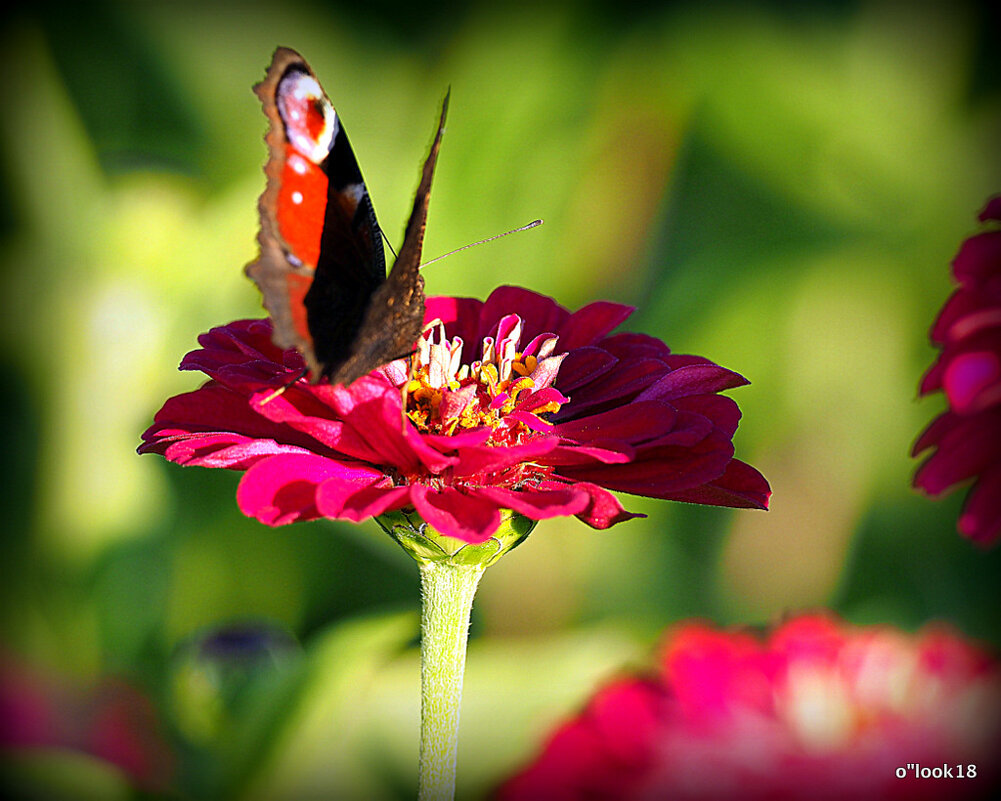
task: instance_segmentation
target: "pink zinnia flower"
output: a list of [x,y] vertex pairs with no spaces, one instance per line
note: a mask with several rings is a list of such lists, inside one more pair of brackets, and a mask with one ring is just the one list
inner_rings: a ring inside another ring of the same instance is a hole
[[853,627],[827,615],[806,615],[786,622],[764,639],[746,632],[721,630],[697,623],[682,624],[668,637],[655,675],[623,678],[599,690],[582,713],[555,732],[533,764],[503,785],[498,801],[648,801],[654,799],[897,799],[983,796],[994,784],[1001,741],[1001,668],[997,662],[954,633],[932,627],[914,636],[889,627]]
[[[961,533],[983,545],[994,545],[1001,536],[1001,229],[995,226],[966,240],[953,261],[953,273],[960,286],[947,301],[931,331],[931,340],[942,349],[938,359],[923,378],[920,388],[921,395],[944,389],[949,406],[921,435],[913,447],[914,456],[934,446],[935,450],[921,466],[914,477],[914,485],[935,497],[968,480],[976,479],[957,524]],[[991,199],[978,217],[983,222],[1001,222],[1001,195]]]
[[733,457],[732,437],[741,415],[734,401],[716,393],[748,382],[739,375],[700,357],[675,355],[659,339],[635,333],[610,333],[630,315],[631,307],[600,301],[571,313],[548,298],[518,287],[501,287],[485,301],[446,297],[428,298],[425,329],[411,362],[398,360],[344,387],[298,381],[279,396],[264,400],[303,367],[300,355],[274,347],[268,320],[238,321],[200,336],[201,348],[186,355],[180,369],[201,369],[213,379],[199,389],[168,400],[145,435],[140,452],[157,452],[180,464],[245,470],[236,495],[242,512],[272,526],[323,517],[355,521],[409,508],[440,533],[472,543],[485,542],[501,524],[501,510],[512,510],[534,520],[572,514],[599,530],[637,515],[625,511],[609,489],[660,498],[723,506],[766,508],[770,489],[758,471]]

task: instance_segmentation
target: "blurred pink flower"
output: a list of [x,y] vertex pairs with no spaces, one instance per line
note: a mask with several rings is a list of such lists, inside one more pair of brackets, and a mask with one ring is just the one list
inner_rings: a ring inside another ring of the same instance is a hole
[[[930,333],[931,341],[942,348],[938,359],[923,378],[919,391],[923,395],[944,389],[949,407],[921,435],[913,447],[914,456],[932,447],[936,448],[916,472],[913,485],[936,497],[968,480],[976,479],[957,524],[961,533],[983,545],[995,545],[1001,536],[1001,228],[995,225],[965,241],[953,261],[953,275],[960,285],[944,306]],[[982,222],[1001,222],[1001,196],[995,196],[978,216]]]
[[[996,779],[1001,738],[1001,666],[955,633],[930,628],[915,636],[889,627],[853,627],[827,615],[804,615],[780,626],[766,638],[691,622],[677,628],[668,636],[656,675],[622,678],[598,691],[581,714],[554,732],[535,761],[501,788],[498,801],[652,801],[656,799],[897,799],[983,796]],[[921,770],[949,767],[953,778],[920,778]]]
[[8,654],[0,654],[0,748],[9,752],[40,748],[70,750],[85,753],[116,766],[140,788],[155,791],[166,789],[173,770],[174,756],[163,735],[156,711],[148,697],[132,685],[118,678],[106,677],[96,687],[90,688],[74,685],[60,677],[44,674]]
[[[181,464],[246,470],[236,494],[242,512],[272,526],[327,516],[355,521],[410,507],[439,532],[472,543],[485,542],[497,528],[504,508],[536,520],[572,514],[599,530],[635,516],[624,510],[609,488],[659,498],[726,506],[766,508],[770,489],[758,471],[733,457],[732,437],[741,414],[735,403],[717,392],[748,383],[743,377],[699,357],[672,354],[662,341],[642,334],[611,332],[631,314],[631,307],[599,301],[571,313],[547,297],[517,287],[501,287],[485,301],[446,297],[428,298],[425,331],[412,358],[412,377],[402,358],[345,387],[299,381],[266,403],[262,401],[303,367],[299,354],[274,347],[268,320],[239,321],[208,332],[180,368],[202,370],[213,379],[197,390],[166,401],[138,451],[155,452]],[[406,417],[400,404],[405,389]]]

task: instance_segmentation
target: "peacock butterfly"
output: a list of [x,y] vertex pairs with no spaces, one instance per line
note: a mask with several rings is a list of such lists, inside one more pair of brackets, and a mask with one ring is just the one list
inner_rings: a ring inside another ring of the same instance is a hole
[[346,384],[411,351],[422,329],[425,306],[420,261],[432,179],[449,103],[446,95],[436,133],[423,170],[400,252],[387,276],[382,235],[368,191],[336,111],[305,60],[290,48],[277,48],[264,80],[253,88],[271,125],[265,137],[269,150],[266,187],[258,202],[261,222],[258,238],[261,255],[245,269],[259,287],[273,324],[273,340],[279,348],[295,348],[303,355],[313,384],[326,377],[333,384]]

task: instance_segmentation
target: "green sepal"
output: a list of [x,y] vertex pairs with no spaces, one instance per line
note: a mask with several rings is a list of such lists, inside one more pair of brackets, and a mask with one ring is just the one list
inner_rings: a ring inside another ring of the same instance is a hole
[[479,565],[485,568],[491,565],[526,539],[538,522],[511,510],[501,510],[501,524],[491,538],[480,544],[471,544],[460,539],[441,534],[413,511],[399,511],[386,513],[376,518],[380,525],[418,564],[441,563],[456,565]]

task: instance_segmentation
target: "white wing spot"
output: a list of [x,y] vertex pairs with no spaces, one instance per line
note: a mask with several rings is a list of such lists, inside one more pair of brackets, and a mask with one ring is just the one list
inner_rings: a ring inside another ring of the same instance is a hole
[[[315,164],[321,163],[327,156],[333,145],[339,126],[336,112],[315,78],[300,72],[292,72],[282,80],[278,87],[276,99],[289,141],[304,155]],[[323,118],[322,128],[315,135],[309,130],[310,117],[317,102]]]

